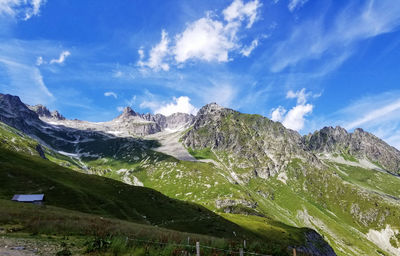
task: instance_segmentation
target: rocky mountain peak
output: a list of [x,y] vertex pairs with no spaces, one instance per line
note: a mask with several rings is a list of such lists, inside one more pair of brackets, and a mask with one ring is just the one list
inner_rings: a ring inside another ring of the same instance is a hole
[[28,106],[30,110],[35,111],[33,112],[37,113],[40,118],[50,119],[61,120],[65,120],[65,117],[63,116],[56,110],[52,112],[50,112],[50,111],[47,107],[40,104],[33,106]]
[[28,106],[29,108],[30,109],[35,112],[40,116],[38,117],[44,117],[51,118],[51,113],[48,108],[40,104],[33,106]]
[[0,121],[5,123],[15,128],[29,133],[31,129],[31,124],[40,122],[38,115],[33,111],[30,110],[25,104],[21,102],[20,98],[18,96],[14,96],[7,94],[0,94]]
[[134,110],[133,111],[131,107],[128,106],[124,108],[123,111],[123,113],[117,118],[128,118],[134,116],[138,116],[138,112],[137,114]]
[[198,115],[216,112],[221,110],[224,109],[223,107],[214,102],[215,103],[210,103],[204,106],[199,110]]
[[57,110],[56,110],[52,112],[51,115],[52,117],[58,120],[65,120],[66,118],[60,114]]
[[23,103],[22,102],[18,96],[15,96],[7,94],[0,94],[0,111],[7,115],[9,117],[13,116],[16,117],[20,117],[28,119],[37,119],[38,117],[36,113],[32,111]]
[[388,171],[395,173],[400,173],[400,151],[393,147],[392,147],[382,140],[360,128],[355,129],[353,133],[348,132],[343,128],[338,126],[336,127],[325,127],[322,129],[313,133],[303,137],[303,141],[307,149],[314,152],[322,153],[349,154],[360,159],[364,158],[373,162],[377,162]]

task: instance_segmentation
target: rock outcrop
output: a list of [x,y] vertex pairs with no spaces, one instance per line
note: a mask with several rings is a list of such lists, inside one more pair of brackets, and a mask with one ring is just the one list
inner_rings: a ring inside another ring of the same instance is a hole
[[349,133],[344,128],[338,127],[325,127],[322,129],[313,133],[303,137],[303,142],[307,150],[318,153],[325,153],[348,154],[360,159],[364,158],[383,167],[386,170],[396,174],[400,174],[400,151],[384,142],[384,141],[369,133],[359,128],[355,129],[353,133]]
[[302,137],[296,132],[285,128],[281,123],[272,121],[267,118],[257,115],[242,114],[231,109],[224,108],[214,103],[207,105],[200,109],[194,121],[192,128],[182,138],[185,146],[195,149],[203,149],[208,148],[216,152],[224,152],[229,154],[228,161],[234,166],[244,169],[248,168],[252,171],[251,173],[262,178],[266,178],[273,176],[286,168],[292,158],[299,158],[318,166],[322,166],[315,155],[306,151],[302,142]]

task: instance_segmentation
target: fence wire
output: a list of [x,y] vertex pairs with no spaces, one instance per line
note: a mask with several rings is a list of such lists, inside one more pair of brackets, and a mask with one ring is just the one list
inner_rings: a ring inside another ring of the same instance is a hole
[[[196,249],[196,247],[197,246],[188,244],[168,243],[158,242],[149,240],[145,240],[132,238],[128,238],[128,240],[143,242],[148,243],[163,245],[170,245],[176,247],[188,247]],[[229,250],[218,248],[207,246],[201,245],[200,243],[199,247],[202,248],[225,252],[231,254],[231,255],[234,254],[240,255],[240,252],[238,251]],[[243,251],[243,255],[247,255],[266,256],[272,256],[272,255],[256,253],[254,252],[249,252]]]

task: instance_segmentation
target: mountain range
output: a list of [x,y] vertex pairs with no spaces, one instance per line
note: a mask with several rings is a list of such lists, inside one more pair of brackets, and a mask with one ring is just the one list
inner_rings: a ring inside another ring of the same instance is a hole
[[275,221],[294,228],[306,227],[319,232],[312,235],[308,231],[303,234],[305,238],[303,245],[293,245],[300,253],[315,255],[400,255],[400,151],[360,128],[351,133],[340,127],[325,127],[311,134],[302,136],[297,132],[286,128],[280,123],[259,115],[246,114],[211,103],[201,108],[196,116],[182,113],[166,116],[159,114],[140,114],[128,107],[116,118],[107,122],[91,122],[67,119],[57,111],[50,111],[43,105],[27,106],[16,96],[0,94],[1,148],[26,155],[32,155],[80,173],[104,176],[130,185],[147,187],[158,191],[171,198],[198,204],[240,226],[255,230],[264,222]]

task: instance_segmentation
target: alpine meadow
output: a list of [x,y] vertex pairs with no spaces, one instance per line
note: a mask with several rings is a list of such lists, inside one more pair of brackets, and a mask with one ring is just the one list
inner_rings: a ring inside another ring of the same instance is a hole
[[17,256],[127,255],[222,256],[228,255],[347,256],[400,256],[400,68],[400,2],[389,0],[356,0],[351,2],[327,0],[204,0],[71,1],[63,0],[0,0],[0,255]]

